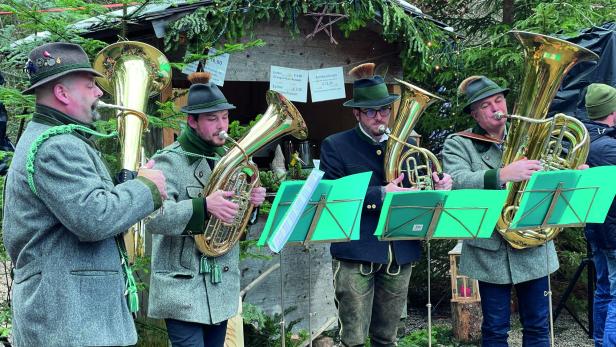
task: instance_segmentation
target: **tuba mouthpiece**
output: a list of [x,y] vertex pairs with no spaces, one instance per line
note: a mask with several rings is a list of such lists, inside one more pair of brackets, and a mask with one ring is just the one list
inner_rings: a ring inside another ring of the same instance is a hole
[[499,111],[498,111],[493,114],[494,119],[499,120],[503,118],[506,118],[505,114],[503,112]]
[[229,138],[229,136],[227,132],[225,131],[220,131],[217,136],[220,138],[225,140]]
[[389,132],[386,126],[384,125],[380,125],[378,128],[378,130],[381,135],[384,134],[389,134]]

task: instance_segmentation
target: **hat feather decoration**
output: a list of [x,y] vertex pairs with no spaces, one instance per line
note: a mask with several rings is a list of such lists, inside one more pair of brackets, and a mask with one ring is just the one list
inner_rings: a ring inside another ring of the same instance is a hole
[[352,69],[348,72],[349,75],[356,78],[356,79],[371,78],[374,76],[375,64],[373,63],[365,63],[357,66]]
[[466,91],[469,85],[473,82],[477,80],[481,79],[482,76],[480,76],[474,75],[476,76],[471,76],[463,80],[460,84],[458,88],[458,93],[461,94],[466,94]]
[[207,72],[192,72],[187,78],[191,84],[206,84],[210,81],[211,77],[211,73]]

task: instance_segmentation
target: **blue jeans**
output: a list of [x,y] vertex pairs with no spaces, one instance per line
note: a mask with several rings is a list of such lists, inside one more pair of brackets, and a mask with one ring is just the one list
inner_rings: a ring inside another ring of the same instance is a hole
[[590,242],[593,254],[593,262],[595,267],[597,278],[594,300],[593,323],[594,323],[593,336],[596,347],[607,346],[616,346],[616,250],[599,249],[593,241]]
[[523,347],[549,347],[549,325],[548,321],[549,313],[548,299],[544,292],[548,290],[548,280],[546,276],[541,278],[516,284],[495,284],[479,281],[483,317],[482,330],[482,347],[508,347],[507,340],[510,327],[510,307],[512,286],[516,289],[521,324],[523,328]]
[[218,324],[209,325],[191,322],[187,322],[173,319],[165,319],[168,335],[173,347],[223,347],[224,345],[226,335],[227,321],[224,321]]

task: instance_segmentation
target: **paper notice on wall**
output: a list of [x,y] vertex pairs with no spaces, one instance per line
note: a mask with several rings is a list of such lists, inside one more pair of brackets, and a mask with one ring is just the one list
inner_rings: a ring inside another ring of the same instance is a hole
[[[224,86],[225,78],[230,55],[226,53],[221,55],[208,59],[204,67],[204,71],[211,72],[211,81],[215,84],[219,86]],[[211,55],[216,53],[216,50],[214,48],[210,48],[208,53]]]
[[275,66],[271,66],[270,75],[270,89],[278,92],[285,96],[288,100],[299,102],[307,102],[308,78],[308,71],[304,70],[295,69]]
[[189,75],[192,73],[197,71],[200,60],[199,62],[198,60],[193,62],[185,64],[181,72],[187,75]]
[[309,73],[309,79],[311,95],[311,101],[314,102],[346,98],[345,92],[343,71],[342,67],[332,67],[334,68],[329,68],[310,70]]

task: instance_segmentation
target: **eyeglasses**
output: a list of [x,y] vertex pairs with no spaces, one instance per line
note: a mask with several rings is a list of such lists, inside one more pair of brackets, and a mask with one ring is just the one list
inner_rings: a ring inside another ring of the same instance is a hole
[[376,109],[370,109],[372,108],[366,109],[360,109],[360,112],[364,114],[367,118],[375,118],[377,113],[378,113],[383,117],[387,117],[390,115],[391,111],[391,107],[384,107],[386,108]]

